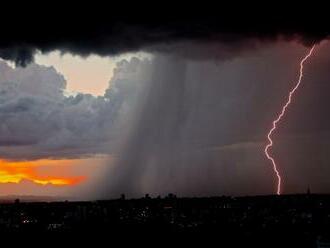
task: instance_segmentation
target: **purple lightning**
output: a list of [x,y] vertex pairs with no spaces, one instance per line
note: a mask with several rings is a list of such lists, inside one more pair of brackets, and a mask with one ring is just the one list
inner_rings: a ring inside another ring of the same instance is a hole
[[266,156],[271,162],[275,173],[277,178],[277,195],[281,195],[281,180],[282,182],[281,176],[277,167],[276,163],[274,159],[269,153],[269,149],[273,146],[273,142],[271,137],[273,133],[276,129],[278,123],[282,118],[285,114],[287,107],[290,105],[292,96],[299,87],[301,83],[303,76],[303,70],[305,61],[311,56],[314,50],[315,46],[314,44],[300,62],[300,66],[299,77],[297,82],[294,87],[289,93],[287,100],[278,116],[277,117],[272,123],[272,127],[269,131],[267,136],[268,142],[264,150],[264,152]]

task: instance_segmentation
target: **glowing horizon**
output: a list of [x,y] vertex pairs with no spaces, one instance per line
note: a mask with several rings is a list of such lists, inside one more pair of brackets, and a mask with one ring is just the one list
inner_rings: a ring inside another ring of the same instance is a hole
[[38,173],[38,169],[46,164],[48,166],[53,163],[58,163],[58,161],[47,160],[27,161],[21,161],[15,162],[0,160],[0,184],[5,183],[19,183],[23,180],[28,180],[33,182],[37,184],[44,185],[50,184],[56,186],[71,186],[76,185],[86,180],[86,176],[73,176],[51,175],[42,175],[42,173]]

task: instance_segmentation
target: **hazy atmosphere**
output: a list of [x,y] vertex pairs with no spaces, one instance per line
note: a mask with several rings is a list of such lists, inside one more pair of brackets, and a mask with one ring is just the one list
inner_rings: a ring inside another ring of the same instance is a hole
[[[0,175],[0,194],[19,194],[64,195],[68,197],[89,198],[117,197],[122,193],[135,197],[148,193],[155,195],[171,193],[190,196],[211,195],[223,195],[268,194],[274,191],[275,178],[270,165],[263,152],[267,131],[275,114],[298,75],[298,64],[307,48],[297,42],[276,41],[267,43],[254,42],[250,48],[238,52],[213,44],[209,46],[193,45],[195,56],[154,52],[133,54],[105,59],[99,57],[89,58],[70,57],[53,54],[36,57],[36,61],[23,68],[10,65],[4,61],[0,61],[0,119],[1,166]],[[329,157],[327,151],[330,120],[320,106],[327,105],[329,57],[322,56],[330,51],[330,45],[325,41],[316,48],[318,53],[306,66],[304,82],[285,118],[285,125],[278,126],[274,154],[278,159],[283,176],[283,189],[285,193],[304,192],[308,186],[318,192],[327,192],[330,188],[327,178]],[[105,69],[98,71],[90,67],[89,82],[79,83],[80,78],[72,76],[75,72],[80,75],[94,63],[96,59]],[[210,56],[202,56],[213,50],[221,51]],[[107,83],[100,79],[108,77]],[[319,155],[311,157],[310,152]]]

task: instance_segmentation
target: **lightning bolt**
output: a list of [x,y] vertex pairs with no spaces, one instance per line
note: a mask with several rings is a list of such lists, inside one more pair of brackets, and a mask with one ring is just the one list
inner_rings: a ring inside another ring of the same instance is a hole
[[266,146],[265,147],[264,152],[267,158],[271,161],[273,169],[276,175],[277,179],[277,195],[281,195],[281,183],[282,179],[274,159],[269,153],[269,149],[273,146],[273,142],[271,137],[273,133],[276,129],[277,125],[285,114],[287,107],[290,105],[292,96],[299,87],[301,83],[303,76],[303,70],[305,61],[312,55],[315,47],[315,45],[313,45],[309,50],[307,54],[304,56],[300,62],[300,68],[298,80],[293,88],[289,93],[286,103],[283,106],[281,111],[277,116],[277,117],[272,123],[272,127],[269,131],[267,136],[268,142]]

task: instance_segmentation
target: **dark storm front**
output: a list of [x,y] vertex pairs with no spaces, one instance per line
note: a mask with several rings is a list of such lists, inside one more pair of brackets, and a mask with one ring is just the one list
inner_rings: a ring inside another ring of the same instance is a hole
[[330,235],[330,195],[295,195],[273,196],[239,197],[179,198],[171,194],[164,198],[152,198],[147,195],[142,199],[125,200],[124,196],[117,200],[86,202],[21,203],[17,201],[0,205],[0,233],[23,234],[38,232],[57,235],[75,233],[97,233],[122,234],[153,233],[189,235],[193,234],[200,235],[215,235],[225,242],[260,242],[273,240],[274,244],[298,244],[305,247],[312,247],[320,242],[325,242]]

